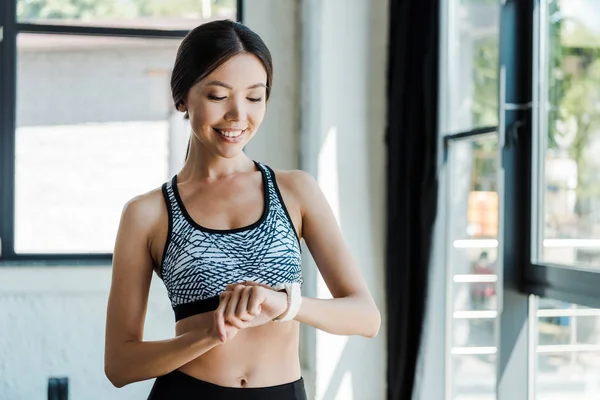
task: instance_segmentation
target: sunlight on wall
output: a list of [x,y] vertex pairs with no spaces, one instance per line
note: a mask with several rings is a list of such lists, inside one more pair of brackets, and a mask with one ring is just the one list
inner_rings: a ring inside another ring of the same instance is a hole
[[345,371],[340,387],[335,398],[337,400],[354,400],[354,393],[352,389],[352,375],[350,371]]
[[[333,335],[323,332],[317,332],[317,365],[319,365],[319,375],[316,381],[318,398],[353,400],[352,379],[351,371],[344,371],[345,366],[341,365],[344,353],[347,349],[349,337]],[[333,126],[328,130],[320,150],[318,158],[318,182],[331,207],[337,221],[341,226],[340,219],[338,152],[337,127]],[[330,292],[319,273],[317,285],[318,298],[332,298]]]
[[317,347],[316,360],[319,367],[319,372],[316,383],[318,398],[330,400],[336,399],[345,400],[352,400],[353,394],[352,376],[350,370],[343,371],[349,367],[348,363],[343,363],[344,353],[347,349],[349,337],[345,336],[332,335],[325,332],[317,332]]
[[[318,159],[318,174],[317,181],[327,200],[333,212],[338,224],[340,224],[339,187],[338,159],[337,154],[338,150],[337,135],[337,127],[333,126],[329,129],[322,144]],[[320,298],[330,298],[332,297],[320,273],[317,279],[317,293]]]
[[338,223],[340,223],[339,212],[339,185],[338,162],[337,153],[338,149],[337,136],[337,128],[334,126],[329,129],[321,148],[318,159],[318,182],[332,209]]

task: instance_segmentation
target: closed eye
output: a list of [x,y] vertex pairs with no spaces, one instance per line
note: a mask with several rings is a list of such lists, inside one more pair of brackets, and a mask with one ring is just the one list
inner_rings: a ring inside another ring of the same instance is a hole
[[252,102],[258,102],[262,101],[262,98],[258,97],[260,98],[252,98],[248,97],[247,99]]
[[221,101],[227,98],[225,97],[219,97],[211,95],[208,95],[208,97],[210,100],[217,101]]

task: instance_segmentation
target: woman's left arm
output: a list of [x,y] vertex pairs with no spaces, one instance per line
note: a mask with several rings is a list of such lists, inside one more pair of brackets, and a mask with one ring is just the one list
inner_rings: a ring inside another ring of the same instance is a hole
[[360,335],[371,338],[376,336],[379,330],[381,321],[380,313],[376,305],[356,262],[343,238],[341,230],[328,202],[314,178],[307,173],[300,171],[293,171],[294,196],[299,199],[302,217],[302,235],[331,294],[334,299],[318,299],[303,297],[301,306],[295,320],[333,334],[344,335]]

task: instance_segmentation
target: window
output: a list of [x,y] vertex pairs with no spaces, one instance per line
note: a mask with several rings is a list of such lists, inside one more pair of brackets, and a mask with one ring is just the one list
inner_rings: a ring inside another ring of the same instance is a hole
[[446,252],[446,366],[447,398],[453,400],[470,400],[474,394],[483,400],[495,399],[497,367],[497,305],[499,260],[498,255],[498,116],[499,4],[485,0],[448,0],[448,29],[443,34],[448,49],[446,66],[442,67],[443,99],[442,113],[447,116],[440,123],[445,134],[446,180],[447,191]]
[[[593,0],[445,0],[443,4],[447,30],[443,34],[442,96],[443,102],[441,128],[445,145],[444,154],[446,182],[446,310],[446,399],[550,400],[593,399],[600,398],[600,196],[600,27],[600,2]],[[499,23],[492,23],[494,9]]]
[[600,310],[585,306],[600,306],[600,295],[597,290],[600,274],[600,166],[597,156],[600,144],[600,33],[597,22],[600,17],[600,4],[594,0],[550,0],[540,3],[538,10],[538,53],[533,55],[538,62],[536,91],[538,107],[534,108],[538,129],[533,132],[533,151],[532,262],[528,270],[531,292],[544,296],[537,299],[535,309],[530,311],[534,326],[535,347],[534,364],[535,399],[542,400],[558,398],[596,399],[600,394]]
[[498,165],[497,136],[495,133],[453,140],[448,145],[448,162],[452,167],[448,181],[450,205],[448,222],[449,253],[447,257],[448,276],[450,280],[447,292],[447,323],[450,327],[449,371],[446,378],[451,382],[451,399],[467,399],[475,391],[480,394],[480,399],[494,399],[496,375],[497,334],[498,246],[498,196],[497,187]]
[[600,297],[596,293],[600,282],[600,179],[597,153],[600,143],[600,34],[594,18],[600,15],[600,4],[592,0],[562,1],[551,0],[541,2],[536,14],[539,28],[534,71],[534,121],[532,165],[532,229],[531,264],[527,269],[527,285],[533,294],[600,308]]
[[600,395],[600,310],[551,299],[539,298],[536,318],[537,326],[536,333],[535,386],[536,400],[571,399],[585,400],[598,399]]
[[0,208],[2,212],[0,261],[4,263],[27,262],[56,263],[110,260],[122,207],[128,199],[158,187],[169,177],[180,161],[175,144],[185,147],[187,135],[182,115],[174,110],[170,96],[170,73],[178,46],[188,30],[210,19],[223,18],[235,19],[241,10],[235,0],[210,0],[140,1],[104,0],[89,2],[74,0],[35,1],[11,0],[5,8],[0,9],[0,25],[4,26],[4,40],[0,49],[0,92],[2,108],[0,144],[0,193]]
[[546,106],[540,108],[540,133],[538,165],[540,183],[537,195],[542,205],[537,211],[540,233],[538,237],[539,254],[536,261],[542,263],[578,266],[591,269],[600,268],[600,160],[597,155],[600,151],[600,33],[597,22],[600,17],[600,3],[594,0],[563,1],[553,0],[548,2],[542,18],[546,25],[543,33],[546,45],[542,54],[545,67],[541,74],[541,104]]
[[499,8],[497,2],[485,0],[452,0],[450,4],[451,10],[451,20],[448,34],[452,52],[448,60],[447,79],[448,87],[448,120],[445,125],[447,132],[464,132],[483,127],[496,126],[498,122],[498,89],[499,23]]
[[73,253],[111,253],[121,211],[125,202],[136,195],[151,190],[169,178],[168,150],[171,121],[181,115],[171,106],[169,95],[169,73],[180,39],[108,38],[104,37],[20,34],[17,38],[17,114],[15,172],[15,250],[16,254]]
[[198,25],[198,21],[214,19],[236,19],[236,0],[132,0],[97,0],[92,2],[81,0],[34,1],[28,0],[17,0],[17,21],[21,23],[61,25],[66,26],[83,26],[156,29],[179,30],[191,29]]

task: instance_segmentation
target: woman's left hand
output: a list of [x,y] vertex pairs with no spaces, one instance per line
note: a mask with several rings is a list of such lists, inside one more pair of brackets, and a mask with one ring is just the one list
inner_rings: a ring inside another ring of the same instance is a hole
[[[287,301],[287,294],[284,292],[278,292],[266,285],[260,283],[249,281],[233,284],[227,286],[225,292],[229,297],[229,305],[226,309],[224,315],[225,320],[232,325],[241,328],[254,327],[262,325],[271,321],[285,312],[288,306]],[[247,323],[249,314],[255,317]]]

